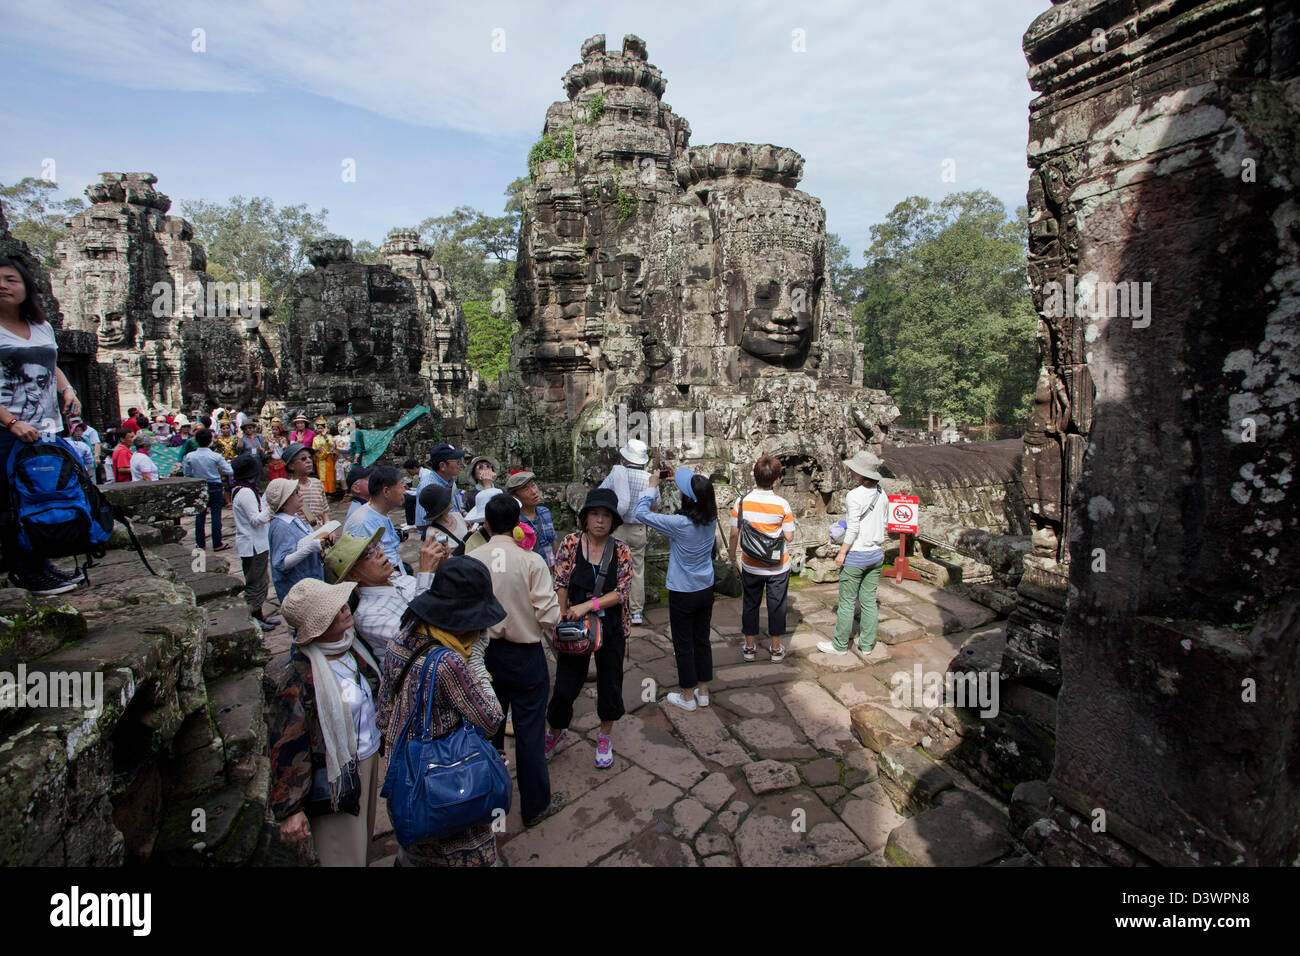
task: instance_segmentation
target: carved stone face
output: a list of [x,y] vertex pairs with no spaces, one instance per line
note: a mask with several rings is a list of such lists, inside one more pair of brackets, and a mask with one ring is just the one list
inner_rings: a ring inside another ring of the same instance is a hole
[[125,313],[121,312],[110,312],[96,315],[98,336],[100,345],[107,348],[123,347],[128,344],[130,323]]
[[132,343],[134,324],[131,318],[126,273],[122,271],[107,268],[87,272],[82,281],[83,314],[87,322],[96,331],[101,348],[128,348]]
[[210,372],[209,380],[211,393],[222,407],[241,407],[252,400],[252,383],[250,370],[245,367],[217,367]]
[[640,314],[644,284],[642,276],[642,262],[641,257],[631,254],[617,256],[619,286],[616,298],[617,307],[625,313]]
[[814,277],[810,257],[805,271],[796,267],[785,274],[769,275],[746,283],[749,293],[749,303],[745,309],[741,347],[750,354],[773,363],[795,362],[803,359],[807,354],[811,340],[814,300]]

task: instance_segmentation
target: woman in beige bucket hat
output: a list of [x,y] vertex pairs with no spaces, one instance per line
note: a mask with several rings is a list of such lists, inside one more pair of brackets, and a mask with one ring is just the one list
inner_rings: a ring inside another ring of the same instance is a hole
[[322,866],[365,866],[375,817],[380,735],[375,704],[380,668],[367,648],[355,639],[348,600],[355,586],[351,582],[332,585],[310,577],[294,584],[280,607],[285,619],[295,630],[286,677],[271,715],[270,758],[272,768],[271,807],[284,839],[293,842],[312,836]]
[[835,562],[839,569],[839,596],[833,641],[818,642],[817,648],[824,653],[838,656],[848,654],[855,607],[860,606],[858,650],[864,657],[874,649],[877,633],[877,588],[882,573],[887,504],[879,484],[882,477],[879,467],[880,459],[864,449],[843,463],[857,478],[857,485],[847,494],[847,527]]

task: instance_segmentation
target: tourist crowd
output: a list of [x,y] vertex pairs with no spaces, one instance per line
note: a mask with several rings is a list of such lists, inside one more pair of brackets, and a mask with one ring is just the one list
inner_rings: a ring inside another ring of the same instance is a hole
[[[645,443],[629,439],[603,483],[586,494],[574,531],[560,539],[535,473],[521,468],[503,475],[497,461],[444,443],[401,466],[362,463],[352,445],[355,422],[346,417],[335,426],[295,411],[287,428],[275,417],[266,436],[244,411],[218,408],[190,414],[134,409],[102,434],[81,418],[80,400],[57,366],[57,350],[22,264],[0,257],[0,409],[0,461],[17,444],[61,433],[98,483],[150,481],[177,474],[206,482],[205,508],[195,517],[195,545],[239,555],[249,613],[268,631],[282,623],[264,610],[272,589],[293,643],[270,718],[271,807],[284,840],[312,839],[324,865],[364,865],[374,827],[381,753],[391,756],[384,788],[401,844],[398,866],[490,865],[496,861],[495,831],[505,806],[465,803],[475,797],[510,804],[504,737],[513,734],[518,796],[524,826],[533,827],[563,807],[564,795],[552,792],[547,763],[565,739],[592,662],[596,673],[596,767],[614,765],[614,726],[624,714],[624,665],[633,629],[644,622],[646,547],[651,529],[668,539],[667,604],[679,686],[664,701],[687,712],[709,707],[713,665],[710,637],[719,540],[741,576],[743,660],[757,659],[761,603],[766,599],[770,660],[783,660],[794,520],[789,503],[773,490],[783,471],[779,459],[762,454],[752,467],[754,485],[731,506],[729,536],[720,536],[714,483],[687,467],[654,468]],[[883,564],[885,513],[877,459],[862,451],[844,463],[859,482],[847,495],[847,518],[839,535],[840,597],[834,640],[817,645],[827,654],[848,654],[856,604],[862,608],[857,649],[869,654],[876,638],[876,590]],[[0,470],[0,541],[5,568],[23,588],[46,595],[72,589],[81,578],[24,551],[8,503],[8,469]],[[409,785],[410,748],[471,739],[463,760],[427,766],[439,774],[489,759],[488,772]],[[673,513],[655,510],[670,478],[681,501]],[[420,792],[447,786],[450,803],[431,810]],[[415,568],[403,562],[399,547],[413,533],[419,542]],[[343,522],[329,520],[331,497],[348,499]],[[493,778],[506,780],[504,794],[478,793]],[[235,542],[226,541],[223,511],[230,508]],[[556,656],[553,687],[545,648]]]

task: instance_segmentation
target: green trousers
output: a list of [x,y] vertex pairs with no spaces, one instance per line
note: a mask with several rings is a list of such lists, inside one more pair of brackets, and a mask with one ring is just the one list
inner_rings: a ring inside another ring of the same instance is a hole
[[839,582],[839,595],[833,643],[837,650],[846,651],[849,647],[856,603],[861,607],[858,646],[861,653],[866,654],[874,648],[877,634],[877,590],[883,568],[883,563],[870,568],[844,566],[840,569]]

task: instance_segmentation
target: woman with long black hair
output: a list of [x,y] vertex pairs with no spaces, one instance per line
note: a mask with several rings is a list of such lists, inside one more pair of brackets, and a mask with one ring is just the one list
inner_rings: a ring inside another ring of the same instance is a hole
[[666,535],[671,545],[666,584],[669,594],[670,625],[681,691],[667,694],[667,702],[689,711],[709,706],[708,686],[713,676],[710,637],[714,576],[712,559],[716,546],[717,507],[714,489],[709,479],[683,466],[676,470],[674,482],[683,495],[680,510],[674,515],[653,514],[650,510],[658,495],[659,472],[649,475],[647,490],[638,499],[634,513],[636,520]]
[[26,267],[17,260],[0,256],[0,550],[4,568],[18,586],[38,595],[54,595],[73,590],[84,574],[61,571],[47,559],[29,554],[19,544],[15,520],[9,509],[8,461],[15,442],[37,442],[43,433],[59,434],[64,430],[61,412],[69,416],[80,415],[79,397],[57,365],[57,347],[53,328],[46,319],[38,301],[36,285]]

